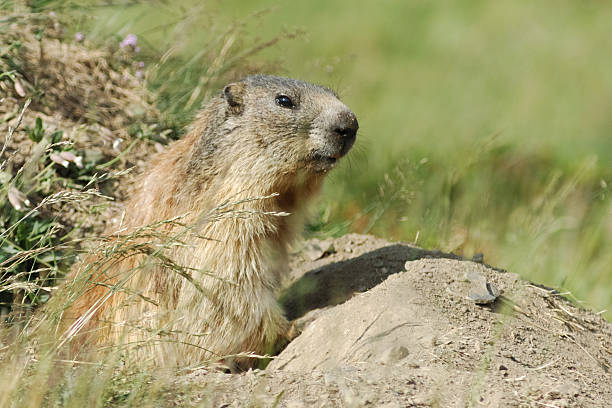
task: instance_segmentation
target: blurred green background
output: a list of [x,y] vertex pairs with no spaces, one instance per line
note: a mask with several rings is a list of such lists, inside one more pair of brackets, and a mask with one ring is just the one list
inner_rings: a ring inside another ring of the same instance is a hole
[[[271,73],[300,78],[333,87],[358,116],[361,126],[356,147],[340,169],[331,174],[309,229],[311,233],[338,235],[349,231],[366,232],[393,239],[400,239],[469,256],[481,252],[485,261],[546,285],[572,292],[575,297],[597,311],[612,307],[612,24],[612,3],[587,1],[460,1],[386,0],[368,2],[340,1],[194,1],[126,3],[88,9],[71,29],[84,31],[91,38],[119,38],[134,32],[147,47],[148,66],[156,63],[153,56],[171,48],[175,50],[170,62],[175,64],[165,88],[172,100],[172,87],[194,88],[206,66],[183,69],[203,50],[220,41],[231,48],[244,48],[279,37],[280,41],[249,58],[249,62]],[[187,123],[194,110],[182,103],[173,107],[178,124]],[[241,24],[240,35],[228,42],[225,29]],[[149,84],[156,91],[164,81],[158,74]]]

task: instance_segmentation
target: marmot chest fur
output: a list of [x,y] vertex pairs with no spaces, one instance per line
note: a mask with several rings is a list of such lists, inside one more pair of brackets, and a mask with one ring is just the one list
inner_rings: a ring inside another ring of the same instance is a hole
[[[135,191],[127,206],[122,235],[135,233],[133,240],[116,238],[118,243],[137,246],[150,241],[151,247],[145,251],[135,250],[100,261],[100,255],[92,255],[78,267],[89,289],[67,309],[64,320],[71,325],[70,332],[94,333],[96,343],[113,344],[139,344],[160,364],[195,364],[239,353],[265,354],[286,335],[288,324],[274,296],[280,277],[286,268],[287,245],[301,228],[305,205],[319,190],[324,177],[350,149],[355,141],[358,124],[356,117],[329,89],[294,79],[257,75],[230,84],[200,112],[187,135],[154,158],[149,169],[138,180]],[[135,231],[142,233],[151,225],[154,231],[162,230],[167,238],[139,238]],[[173,218],[179,222],[164,223]]]

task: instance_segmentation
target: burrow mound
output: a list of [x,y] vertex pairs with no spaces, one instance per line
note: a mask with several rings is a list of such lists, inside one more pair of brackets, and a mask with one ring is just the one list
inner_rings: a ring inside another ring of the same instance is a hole
[[[102,47],[67,37],[65,28],[57,18],[46,15],[17,16],[2,14],[6,21],[0,30],[0,41],[6,49],[0,60],[0,71],[4,74],[0,80],[0,134],[4,135],[0,144],[0,182],[20,191],[22,206],[31,208],[42,202],[45,197],[60,193],[81,193],[94,187],[107,197],[120,201],[126,197],[129,183],[120,174],[135,166],[139,169],[149,156],[164,147],[158,142],[169,131],[159,124],[161,116],[145,86],[145,81],[136,75],[139,61],[136,53],[114,46]],[[70,234],[76,239],[101,233],[107,219],[120,211],[118,204],[90,193],[87,198],[41,207],[38,212],[42,219],[55,219],[60,235]]]
[[205,394],[192,393],[194,384],[205,389],[207,398],[215,403],[229,403],[233,406],[277,403],[281,406],[432,406],[605,406],[612,398],[610,371],[612,364],[612,326],[597,314],[575,306],[553,290],[522,280],[516,274],[494,269],[481,263],[463,260],[455,255],[421,249],[372,237],[351,234],[335,240],[309,242],[292,258],[292,278],[280,299],[290,316],[297,318],[304,331],[264,370],[229,376],[210,372],[194,373],[177,381],[179,391],[174,398],[181,399],[181,388],[190,386],[189,401],[196,401]]
[[[134,123],[154,124],[160,120],[160,114],[153,104],[153,96],[147,92],[144,81],[135,75],[138,60],[136,55],[127,51],[109,47],[99,48],[87,43],[66,38],[63,25],[54,17],[35,14],[29,18],[5,17],[16,20],[0,32],[0,42],[6,46],[7,50],[0,60],[0,67],[6,74],[0,82],[1,96],[0,113],[5,119],[0,125],[0,132],[7,133],[9,127],[17,127],[19,114],[27,99],[32,101],[24,112],[21,125],[8,143],[9,151],[22,150],[10,162],[16,169],[26,161],[35,142],[28,138],[26,127],[34,127],[36,118],[40,118],[47,134],[59,130],[63,131],[62,141],[71,143],[84,156],[84,161],[109,160],[118,156],[138,135],[129,131]],[[131,160],[142,160],[152,153],[151,149],[132,149]],[[134,158],[137,150],[141,154]]]

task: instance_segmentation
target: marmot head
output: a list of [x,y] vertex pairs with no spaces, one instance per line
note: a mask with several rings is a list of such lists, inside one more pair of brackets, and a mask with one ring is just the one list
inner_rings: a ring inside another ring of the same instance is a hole
[[329,89],[299,80],[270,76],[256,75],[228,85],[223,90],[222,97],[226,105],[224,132],[233,142],[236,153],[243,155],[234,159],[243,163],[251,171],[259,174],[263,171],[283,175],[301,173],[321,175],[336,166],[338,160],[347,153],[354,144],[359,123],[352,111],[338,99],[337,95]]

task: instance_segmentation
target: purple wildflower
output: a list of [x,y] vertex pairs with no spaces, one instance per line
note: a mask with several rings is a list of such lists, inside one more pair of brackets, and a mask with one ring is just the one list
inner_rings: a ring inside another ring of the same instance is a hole
[[143,79],[142,78],[144,74],[142,70],[138,70],[135,72],[135,76],[139,79]]
[[134,48],[134,52],[136,53],[139,53],[141,49],[139,46],[137,46]]
[[121,42],[120,45],[121,48],[129,47],[136,48],[137,46],[137,36],[134,34],[129,33]]
[[80,32],[77,32],[74,37],[77,42],[82,42],[84,39],[84,34]]
[[143,68],[145,65],[146,64],[142,61],[138,62],[138,67]]
[[57,16],[56,15],[55,12],[51,11],[50,10],[49,15],[52,19],[53,18]]

